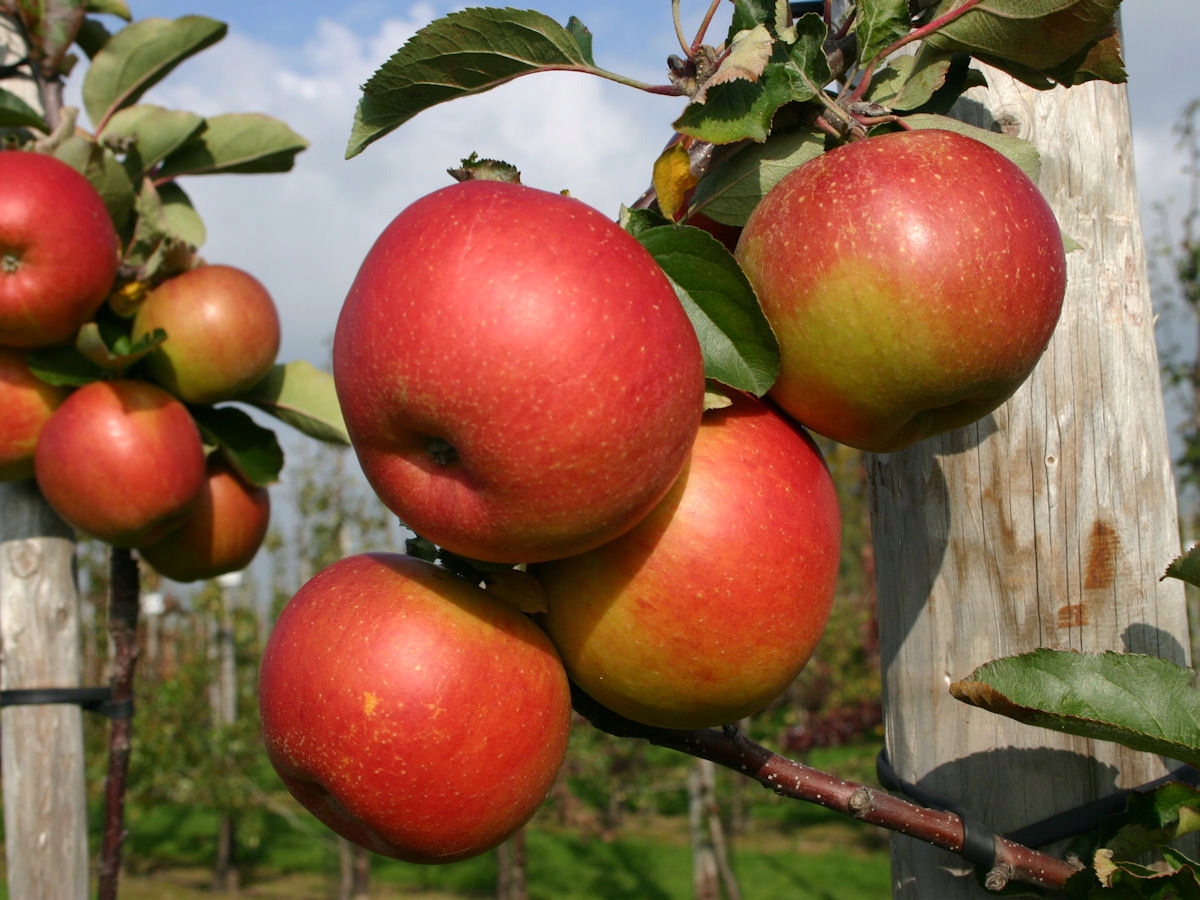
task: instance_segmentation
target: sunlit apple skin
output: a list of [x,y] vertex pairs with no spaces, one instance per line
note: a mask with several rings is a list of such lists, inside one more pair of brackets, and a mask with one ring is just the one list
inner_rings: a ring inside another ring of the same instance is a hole
[[808,661],[822,635],[833,599],[839,562],[840,512],[833,482],[818,448],[804,431],[780,412],[749,396],[737,395],[731,407],[706,413],[685,473],[655,511],[629,533],[587,554],[530,567],[547,592],[548,608],[543,624],[561,654],[570,676],[585,692],[614,711],[643,724],[673,728],[699,728],[730,723],[759,711],[784,691]]
[[134,380],[92,382],[72,392],[44,424],[34,455],[36,481],[47,502],[65,521],[89,536],[119,547],[136,548],[149,544],[182,522],[196,502],[205,483],[205,457],[199,431],[184,405],[156,385]]
[[380,554],[351,556],[323,570],[303,586],[280,615],[265,646],[259,677],[259,697],[265,750],[284,784],[309,811],[340,835],[375,852],[409,862],[448,863],[482,853],[511,836],[533,815],[554,782],[567,748],[570,718],[570,691],[560,660],[546,636],[523,614],[449,571],[411,557]]
[[153,543],[140,549],[138,554],[163,576],[184,583],[214,578],[220,575],[242,570],[250,564],[265,539],[270,523],[270,494],[266,487],[249,485],[216,452],[208,456],[206,482],[195,505],[181,524]]
[[80,326],[90,319],[104,301],[113,284],[118,264],[118,238],[102,198],[85,177],[67,164],[51,156],[27,151],[0,151],[0,345],[25,348],[58,345],[70,341]]
[[210,404],[232,399],[257,384],[275,364],[280,345],[281,329],[277,308],[269,292],[255,277],[240,269],[224,265],[204,265],[172,277],[155,288],[136,311],[132,331],[135,340],[161,327],[168,337],[145,360],[151,377],[187,403]]
[[34,477],[34,453],[41,428],[68,393],[65,388],[50,385],[35,376],[29,369],[26,351],[0,347],[0,481],[26,480]]
[[904,449],[922,438],[976,422],[1011,396],[1037,364],[1059,319],[1067,279],[1063,243],[1053,212],[1034,184],[1013,162],[980,142],[955,133],[934,130],[893,133],[842,146],[796,168],[770,190],[747,220],[736,253],[781,344],[781,374],[770,395],[786,412],[819,434],[866,451],[886,452]]
[[620,227],[578,200],[515,184],[467,181],[432,193],[407,208],[384,231],[364,261],[341,311],[333,346],[333,373],[350,437],[367,478],[384,503],[418,534],[458,554],[485,561],[528,562],[570,555],[610,540],[636,524],[664,496],[680,470],[699,424],[705,386],[698,339],[671,286],[649,253]]

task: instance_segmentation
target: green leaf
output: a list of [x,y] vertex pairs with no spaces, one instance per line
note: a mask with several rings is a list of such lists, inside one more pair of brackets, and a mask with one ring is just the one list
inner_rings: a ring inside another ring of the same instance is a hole
[[858,58],[864,65],[873,60],[876,55],[907,34],[911,30],[908,0],[857,0],[855,26],[858,45]]
[[824,152],[824,135],[811,131],[776,132],[763,144],[749,143],[727,159],[712,168],[698,184],[692,197],[691,212],[702,212],[714,220],[728,225],[741,226],[764,195],[791,170]]
[[706,377],[735,388],[761,396],[769,390],[778,375],[779,359],[777,342],[758,304],[756,295],[733,257],[719,241],[703,230],[690,226],[662,225],[639,231],[635,236],[650,252],[671,281],[699,337],[704,356]]
[[253,485],[266,486],[276,482],[283,465],[283,453],[274,432],[256,423],[246,411],[230,406],[191,406],[189,409],[206,443],[218,447],[241,476]]
[[205,118],[194,113],[149,105],[136,105],[120,110],[111,116],[98,138],[112,146],[119,153],[123,153],[125,168],[132,180],[137,180],[204,128]]
[[970,125],[953,118],[933,114],[917,113],[904,117],[904,121],[911,129],[936,129],[953,131],[975,139],[989,146],[1015,163],[1036,184],[1040,174],[1040,156],[1033,144],[1020,138]]
[[310,143],[282,121],[264,114],[248,113],[230,113],[213,116],[205,120],[205,127],[165,158],[158,174],[162,178],[207,174],[254,174],[287,172],[293,167],[296,155],[308,147]]
[[713,144],[726,144],[748,139],[762,142],[767,138],[775,111],[794,97],[792,77],[781,63],[769,64],[757,83],[741,79],[714,85],[705,92],[705,101],[689,103],[682,114],[672,125],[676,131]]
[[1173,560],[1166,570],[1164,577],[1176,578],[1194,586],[1200,587],[1200,544],[1196,544],[1185,553]]
[[127,22],[132,21],[132,14],[126,0],[87,0],[85,7],[87,13],[111,15],[122,19]]
[[1102,849],[1097,852],[1093,866],[1101,887],[1096,893],[1081,896],[1093,896],[1115,900],[1131,900],[1135,898],[1146,898],[1150,900],[1200,900],[1200,879],[1193,864],[1184,865],[1178,868],[1171,867],[1165,872],[1136,862],[1116,860],[1111,850]]
[[157,329],[133,343],[122,328],[113,329],[111,322],[102,318],[98,321],[85,323],[79,330],[76,336],[75,345],[80,354],[101,370],[112,375],[122,376],[135,364],[166,339],[166,333],[161,329]]
[[92,123],[100,130],[108,118],[119,109],[132,105],[148,90],[164,78],[183,61],[222,39],[228,30],[226,24],[204,16],[190,15],[175,19],[149,18],[134,22],[115,33],[95,56],[84,77],[82,88],[84,106]]
[[566,29],[540,12],[510,9],[470,8],[439,18],[417,32],[363,86],[346,153],[348,159],[427,108],[459,97],[480,93],[532,72],[564,69],[607,75],[592,63],[591,40],[581,22],[574,18]]
[[1023,655],[997,660],[980,667],[968,678],[951,684],[950,691],[957,699],[1029,724],[1099,740],[1113,741],[1138,750],[1161,754],[1195,766],[1200,765],[1200,694],[1194,686],[1195,672],[1161,658],[1119,653],[1088,654],[1040,649]]
[[204,244],[205,228],[184,191],[175,182],[167,182],[158,187],[149,179],[143,179],[136,205],[137,216],[132,238],[125,256],[125,264],[139,268],[136,278],[145,281],[152,279],[173,249],[181,243],[196,248]]
[[1129,858],[1171,842],[1184,835],[1200,830],[1200,788],[1181,782],[1169,782],[1147,791],[1137,791],[1129,795],[1125,810],[1106,819],[1101,823],[1097,836],[1098,844],[1112,850],[1119,858]]
[[190,198],[176,182],[166,182],[159,186],[158,190],[161,201],[166,233],[172,238],[183,242],[195,248],[201,247],[206,242],[206,228],[201,218],[195,209]]
[[108,373],[79,352],[74,346],[65,347],[40,348],[30,352],[26,360],[32,373],[46,383],[57,386],[78,387],[108,377]]
[[85,175],[101,196],[118,231],[123,231],[127,224],[135,204],[135,189],[126,171],[111,149],[77,133],[63,141],[54,151],[56,157],[64,161]]
[[40,113],[16,94],[0,86],[0,127],[27,127],[34,128],[44,133],[49,133],[50,129],[48,124]]
[[261,382],[237,399],[255,406],[311,437],[329,443],[347,445],[351,442],[340,409],[332,376],[302,360],[275,365]]

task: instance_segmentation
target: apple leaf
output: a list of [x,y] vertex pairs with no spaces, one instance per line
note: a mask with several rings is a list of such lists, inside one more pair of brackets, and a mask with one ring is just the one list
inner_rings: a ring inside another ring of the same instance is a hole
[[761,310],[754,292],[738,264],[720,241],[698,227],[665,224],[636,231],[635,236],[651,253],[671,281],[698,335],[704,356],[706,377],[731,387],[761,396],[773,385],[779,370],[779,352],[775,337]]
[[1130,793],[1124,810],[1106,818],[1099,826],[1096,837],[1099,844],[1106,847],[1120,857],[1128,858],[1173,841],[1182,836],[1200,830],[1200,787],[1176,780],[1161,784],[1151,790],[1140,790]]
[[112,316],[99,315],[96,321],[85,323],[77,332],[75,346],[79,353],[104,372],[120,376],[166,339],[166,332],[157,328],[134,343],[122,327],[113,327]]
[[84,76],[82,87],[83,105],[92,123],[99,130],[103,129],[109,117],[118,110],[131,105],[185,60],[221,40],[226,35],[227,25],[205,16],[189,15],[175,19],[149,18],[131,23],[113,35],[95,55]]
[[85,175],[101,196],[118,231],[123,231],[135,206],[135,189],[126,171],[111,149],[81,135],[77,134],[69,137],[56,147],[54,155]]
[[55,386],[77,387],[106,378],[108,374],[84,355],[74,346],[61,346],[63,347],[39,348],[28,353],[27,363],[31,372],[42,381]]
[[936,129],[953,131],[978,140],[1005,156],[1019,167],[1035,184],[1039,178],[1041,165],[1040,156],[1035,146],[1026,140],[1002,133],[995,132],[965,123],[953,118],[933,114],[915,113],[904,117],[904,123],[913,129]]
[[1178,579],[1196,587],[1200,587],[1200,544],[1197,544],[1171,562],[1163,577],[1170,577]]
[[1067,899],[1095,897],[1122,900],[1181,898],[1179,900],[1197,900],[1200,896],[1200,867],[1171,847],[1159,848],[1163,859],[1163,866],[1149,866],[1137,862],[1116,859],[1114,852],[1104,847],[1096,852],[1092,868],[1072,877],[1065,888]]
[[275,365],[264,379],[237,399],[260,409],[311,437],[329,443],[348,445],[350,441],[338,401],[332,376],[303,360]]
[[1161,658],[1112,652],[1089,654],[1041,649],[1022,655],[1000,659],[980,667],[967,678],[951,684],[949,692],[959,700],[1029,724],[1094,739],[1116,742],[1137,750],[1160,754],[1196,766],[1200,765],[1200,693],[1195,686],[1195,672]]
[[18,95],[0,86],[0,127],[27,127],[34,128],[45,133],[49,132],[50,128],[41,114]]
[[205,443],[219,448],[236,471],[252,485],[266,486],[276,482],[283,465],[283,453],[274,432],[256,423],[247,412],[232,406],[190,406],[189,410],[199,429]]
[[206,236],[205,228],[186,194],[172,181],[157,187],[150,179],[142,179],[142,188],[136,202],[137,215],[133,235],[126,252],[124,261],[126,265],[137,269],[136,277],[142,281],[151,280],[169,254],[180,242],[194,248],[202,245]]
[[308,141],[279,119],[256,113],[229,113],[213,116],[205,120],[205,126],[165,158],[158,174],[160,178],[171,178],[183,175],[219,174],[254,174],[287,172],[293,167],[296,155],[308,147]]
[[126,0],[87,0],[85,7],[86,11],[93,14],[103,14],[115,16],[129,22],[132,18],[131,11]]
[[575,18],[565,28],[539,11],[469,7],[433,21],[410,38],[363,86],[346,153],[348,159],[426,109],[458,97],[485,92],[520,76],[540,71],[571,70],[613,77],[593,64],[590,32]]
[[870,62],[876,55],[907,34],[911,29],[911,17],[908,0],[857,0],[856,7],[855,31],[858,44],[858,57],[864,64]]
[[727,159],[714,166],[697,185],[690,206],[690,212],[701,212],[720,223],[736,226],[744,225],[751,212],[768,190],[794,168],[824,152],[824,136],[814,131],[778,131],[762,144],[748,143]]
[[110,117],[103,130],[97,137],[123,156],[124,167],[133,181],[138,180],[202,129],[205,124],[204,118],[194,113],[149,105],[136,105],[118,111]]

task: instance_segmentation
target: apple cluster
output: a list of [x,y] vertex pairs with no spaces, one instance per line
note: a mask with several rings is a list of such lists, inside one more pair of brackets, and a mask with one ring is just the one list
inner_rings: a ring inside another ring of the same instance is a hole
[[767,193],[730,244],[780,344],[780,374],[767,399],[706,383],[704,353],[674,286],[648,251],[618,225],[575,199],[511,183],[469,180],[432,193],[401,212],[372,246],[344,302],[333,345],[334,379],[351,441],[372,489],[405,524],[472,572],[470,580],[433,563],[397,554],[353,556],[318,573],[286,606],[267,643],[260,675],[260,701],[267,754],[292,794],[335,831],[380,853],[416,862],[448,862],[481,852],[507,838],[535,812],[556,776],[567,744],[571,684],[629,720],[655,727],[691,729],[735,722],[764,708],[796,679],[822,636],[836,588],[841,523],[834,483],[809,430],[862,449],[884,453],[985,416],[1022,383],[1050,340],[1066,289],[1063,243],[1047,203],[1020,169],[983,143],[946,131],[897,133],[839,147],[795,169]]
[[249,484],[219,451],[207,448],[188,405],[216,403],[233,398],[259,381],[274,364],[281,336],[278,315],[271,297],[257,280],[239,269],[218,265],[191,267],[159,282],[136,303],[123,305],[120,320],[131,345],[146,348],[131,372],[115,371],[77,384],[45,381],[32,371],[30,353],[79,345],[80,336],[116,292],[121,243],[103,199],[90,182],[71,166],[45,153],[0,151],[0,410],[0,480],[34,479],[50,507],[80,532],[118,547],[134,549],[162,575],[185,582],[208,578],[247,566],[266,535],[270,511],[267,489]]

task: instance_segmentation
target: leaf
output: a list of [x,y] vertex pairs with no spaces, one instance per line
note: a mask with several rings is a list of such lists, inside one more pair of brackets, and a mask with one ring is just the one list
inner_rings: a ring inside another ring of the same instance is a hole
[[131,105],[185,60],[221,40],[227,32],[226,24],[204,16],[188,15],[176,19],[148,18],[129,24],[113,35],[93,58],[82,83],[82,93],[85,110],[96,129],[102,129],[110,116],[118,110]]
[[34,128],[44,133],[49,133],[50,129],[48,124],[39,111],[32,107],[18,95],[4,88],[0,88],[0,127],[27,127]]
[[105,320],[101,319],[82,325],[76,335],[75,346],[79,353],[102,371],[119,376],[123,375],[135,364],[166,339],[166,333],[161,329],[156,329],[135,342],[131,341],[123,329],[104,328]]
[[773,384],[778,374],[779,358],[777,342],[759,306],[755,293],[734,259],[720,242],[705,231],[691,226],[663,225],[639,231],[635,236],[650,252],[671,281],[699,337],[704,356],[706,377],[762,397]]
[[89,138],[76,134],[63,141],[54,151],[54,155],[85,175],[101,196],[118,231],[124,230],[135,204],[135,190],[124,168],[111,149],[97,143]]
[[1168,567],[1163,577],[1172,577],[1183,581],[1193,586],[1200,587],[1200,544],[1195,544],[1189,550],[1172,561]]
[[949,692],[959,700],[1032,725],[1091,738],[1116,742],[1137,750],[1161,754],[1195,766],[1200,765],[1200,694],[1194,686],[1195,672],[1156,657],[1116,653],[1088,654],[1040,649],[1023,655],[997,660],[980,667],[968,678],[951,684]]
[[691,211],[701,211],[714,220],[728,225],[741,226],[767,191],[793,169],[824,152],[824,136],[811,130],[774,133],[765,143],[747,145],[708,172],[697,186],[691,202]]
[[132,20],[132,14],[126,0],[87,0],[85,6],[87,13],[111,15],[122,19],[128,22]]
[[165,158],[157,175],[163,179],[185,175],[281,173],[292,169],[296,155],[308,147],[310,143],[280,120],[263,114],[251,113],[229,113],[212,116],[205,120],[205,127]]
[[283,465],[283,453],[274,432],[256,423],[247,412],[232,406],[193,406],[188,407],[206,443],[220,448],[227,459],[242,477],[255,486],[266,486],[276,482]]
[[1131,861],[1117,861],[1110,850],[1102,849],[1097,852],[1093,865],[1102,890],[1094,894],[1081,895],[1126,900],[1133,898],[1147,898],[1151,900],[1200,900],[1200,881],[1194,865],[1190,864],[1164,871]]
[[350,441],[340,409],[332,376],[303,360],[277,364],[262,381],[237,399],[255,406],[309,436],[329,443],[349,445]]
[[427,108],[463,96],[480,93],[532,72],[565,69],[606,75],[593,64],[590,35],[579,20],[573,18],[566,29],[540,12],[489,8],[469,8],[439,18],[415,33],[363,86],[346,153],[348,159]]
[[206,228],[201,218],[195,209],[190,198],[182,188],[174,182],[167,182],[159,186],[158,192],[161,200],[166,234],[195,248],[202,246],[206,240]]
[[856,7],[855,31],[858,43],[858,58],[864,65],[874,59],[876,55],[907,34],[911,30],[908,0],[857,0]]
[[704,103],[708,87],[737,80],[758,81],[772,55],[774,43],[772,36],[766,27],[760,24],[752,29],[736,33],[729,46],[729,50],[714,73],[707,78],[692,98],[693,103]]
[[46,383],[57,386],[77,387],[106,378],[107,373],[84,356],[74,346],[64,347],[42,348],[31,351],[27,358],[28,365],[32,373]]
[[132,180],[137,180],[204,128],[205,118],[194,113],[149,105],[136,105],[121,110],[112,115],[97,137],[124,154],[124,166]]
[[1107,818],[1101,823],[1097,835],[1098,845],[1106,847],[1122,858],[1129,858],[1171,842],[1184,835],[1200,830],[1200,788],[1174,780],[1147,791],[1136,791],[1130,794],[1123,811]]
[[713,144],[725,144],[747,139],[764,142],[770,132],[771,122],[778,108],[793,99],[793,84],[791,76],[782,64],[774,63],[767,67],[762,77],[756,82],[740,80],[715,85],[706,91],[704,103],[689,103],[680,117],[672,125],[676,131]]
[[936,129],[953,131],[973,138],[989,146],[1015,163],[1035,184],[1040,176],[1040,156],[1035,146],[1029,142],[1013,136],[977,127],[946,116],[921,113],[904,116],[904,122],[912,129]]
[[691,157],[681,141],[672,141],[653,163],[652,180],[658,204],[666,218],[674,220],[684,205],[688,194],[697,185],[697,179],[691,169]]

